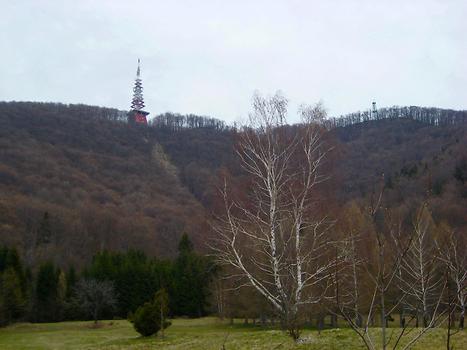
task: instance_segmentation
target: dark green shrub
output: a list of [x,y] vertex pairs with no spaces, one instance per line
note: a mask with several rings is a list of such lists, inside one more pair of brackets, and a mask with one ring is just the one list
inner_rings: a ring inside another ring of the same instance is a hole
[[144,336],[150,336],[157,333],[160,329],[160,311],[158,307],[152,303],[148,302],[141,306],[137,309],[133,316],[133,321],[135,330]]
[[[138,308],[132,316],[131,322],[133,323],[135,330],[145,337],[150,336],[157,333],[161,328],[161,317],[160,306],[154,302],[148,302]],[[171,325],[171,322],[167,321],[164,321],[164,329]]]

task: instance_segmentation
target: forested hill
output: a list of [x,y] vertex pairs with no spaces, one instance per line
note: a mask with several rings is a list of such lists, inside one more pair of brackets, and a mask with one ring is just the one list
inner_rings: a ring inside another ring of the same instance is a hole
[[[204,208],[181,182],[179,171],[169,160],[158,141],[165,138],[156,136],[155,129],[132,127],[118,121],[119,111],[85,106],[70,106],[51,104],[25,103],[0,103],[0,238],[2,242],[18,246],[30,263],[50,257],[61,263],[65,261],[80,264],[89,259],[96,251],[104,249],[117,250],[134,247],[144,250],[152,255],[169,256],[176,252],[176,243],[184,232],[188,233],[197,246],[201,248],[201,237],[207,228]],[[176,154],[183,142],[177,137],[165,140],[169,149]]]
[[435,126],[411,119],[387,119],[360,123],[346,127],[335,128],[332,132],[339,141],[339,156],[336,165],[336,172],[341,184],[339,192],[342,204],[351,200],[368,198],[383,185],[385,206],[392,208],[399,208],[407,212],[407,219],[411,219],[409,213],[424,201],[428,203],[437,222],[443,222],[458,230],[467,230],[467,124]]
[[[149,255],[172,256],[182,233],[187,232],[199,250],[203,249],[208,230],[207,219],[213,206],[220,173],[228,173],[233,178],[241,179],[241,171],[236,161],[234,146],[237,131],[212,118],[163,114],[148,127],[131,126],[125,123],[125,114],[119,110],[77,105],[9,102],[0,104],[0,242],[18,246],[29,263],[53,257],[60,264],[85,262],[97,251],[105,249],[118,250],[134,247],[145,250]],[[330,133],[334,144],[333,175],[339,207],[350,201],[367,199],[384,174],[386,205],[409,210],[421,201],[429,199],[436,217],[459,229],[466,229],[467,187],[467,136],[465,123],[432,123],[398,115],[398,118],[360,119],[346,117],[353,122],[335,124]],[[458,116],[463,113],[436,114]]]

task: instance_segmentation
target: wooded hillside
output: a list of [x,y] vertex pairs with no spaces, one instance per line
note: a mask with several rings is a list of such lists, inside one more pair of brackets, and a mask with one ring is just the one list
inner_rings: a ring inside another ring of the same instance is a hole
[[152,255],[171,256],[176,252],[176,243],[184,232],[188,233],[199,247],[200,237],[206,229],[203,208],[180,181],[177,168],[171,164],[151,129],[132,127],[118,121],[108,119],[108,115],[117,115],[118,111],[82,106],[28,103],[1,103],[0,108],[0,234],[2,242],[20,247],[29,263],[49,257],[61,263],[66,262],[81,264],[99,250],[120,250],[132,247],[142,249]]
[[[232,178],[241,179],[242,172],[237,163],[234,148],[237,131],[212,118],[164,114],[149,127],[128,126],[125,122],[125,114],[117,110],[78,105],[9,102],[0,104],[0,242],[17,246],[30,264],[50,257],[60,264],[83,264],[96,252],[104,249],[123,250],[130,247],[142,249],[150,255],[173,256],[179,239],[184,232],[188,233],[198,249],[203,249],[209,229],[207,219],[215,205],[220,174],[229,174]],[[429,200],[436,218],[459,230],[465,230],[467,225],[467,136],[465,123],[435,125],[411,118],[398,117],[393,119],[368,120],[331,129],[329,141],[334,148],[330,157],[332,182],[336,195],[335,207],[343,207],[348,201],[367,199],[384,180],[386,206],[403,208],[409,217],[412,210],[424,200]]]

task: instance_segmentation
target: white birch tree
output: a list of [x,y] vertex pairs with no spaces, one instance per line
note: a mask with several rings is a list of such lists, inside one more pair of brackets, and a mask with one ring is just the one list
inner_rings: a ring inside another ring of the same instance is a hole
[[254,96],[249,126],[242,131],[237,152],[244,170],[253,182],[247,200],[234,200],[227,183],[222,191],[225,207],[225,214],[214,228],[218,234],[215,248],[221,262],[234,267],[238,274],[270,303],[281,317],[283,326],[296,341],[300,335],[300,313],[305,306],[319,301],[326,286],[334,262],[328,256],[330,244],[329,223],[325,216],[319,215],[317,205],[316,187],[328,178],[321,171],[327,152],[322,139],[323,129],[316,124],[317,111],[323,112],[321,108],[301,107],[302,124],[298,127],[289,127],[286,122],[287,100],[278,93],[270,98],[264,98],[259,95]]

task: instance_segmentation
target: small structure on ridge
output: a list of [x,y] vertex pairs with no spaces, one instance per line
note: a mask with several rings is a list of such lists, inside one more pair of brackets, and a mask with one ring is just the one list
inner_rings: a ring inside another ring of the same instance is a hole
[[144,111],[145,104],[144,106],[143,92],[140,63],[140,59],[138,59],[138,64],[135,82],[133,89],[133,98],[131,104],[131,109],[128,113],[128,122],[131,124],[140,124],[147,125],[147,116],[150,112]]

